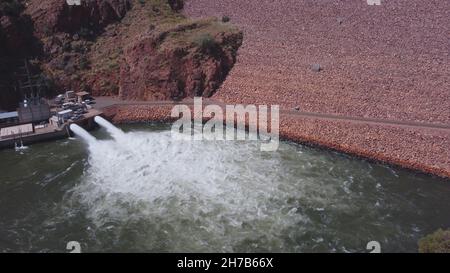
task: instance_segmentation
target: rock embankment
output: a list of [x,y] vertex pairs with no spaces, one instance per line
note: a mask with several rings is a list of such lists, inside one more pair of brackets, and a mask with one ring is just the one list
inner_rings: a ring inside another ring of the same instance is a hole
[[[191,0],[186,3],[185,11],[188,16],[201,18],[208,16],[228,16],[244,31],[245,39],[239,53],[239,58],[232,71],[213,98],[226,103],[261,104],[278,104],[282,109],[338,115],[345,117],[359,117],[450,125],[450,56],[448,2],[437,0],[424,1],[416,0],[383,1],[380,6],[368,6],[366,1],[354,0],[339,1],[263,0],[240,1],[236,0]],[[447,176],[450,174],[450,132],[446,131],[353,123],[289,117],[282,122],[280,130],[297,141],[306,141],[359,155]]]
[[194,17],[219,16],[226,15],[244,31],[245,39],[240,51],[238,60],[232,72],[214,97],[219,100],[236,103],[278,104],[282,107],[291,109],[298,106],[304,111],[343,115],[450,124],[450,46],[449,39],[450,27],[449,2],[438,0],[410,0],[382,1],[381,5],[368,6],[366,0],[326,1],[282,0],[253,0],[249,1],[231,0],[191,0],[186,2],[185,11],[188,16]]

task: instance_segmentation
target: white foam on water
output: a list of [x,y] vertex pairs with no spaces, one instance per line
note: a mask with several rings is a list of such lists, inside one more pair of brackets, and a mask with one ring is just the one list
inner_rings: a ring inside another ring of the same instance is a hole
[[[89,145],[89,165],[81,182],[74,191],[74,196],[84,204],[87,209],[87,215],[98,228],[121,234],[123,229],[132,226],[145,226],[144,231],[139,230],[139,241],[144,249],[158,249],[157,246],[166,251],[246,251],[246,248],[276,251],[287,251],[285,244],[290,230],[297,233],[308,220],[299,210],[299,199],[306,198],[311,202],[317,202],[317,207],[325,207],[329,200],[324,196],[332,196],[336,188],[301,180],[292,173],[283,171],[279,154],[260,152],[258,142],[212,141],[196,141],[176,140],[171,137],[170,131],[156,132],[134,132],[124,133],[119,129],[121,133],[119,138],[98,141],[93,145]],[[118,134],[117,130],[110,128],[110,134]],[[303,196],[303,192],[309,192],[309,196]],[[111,126],[99,121],[106,127]]]

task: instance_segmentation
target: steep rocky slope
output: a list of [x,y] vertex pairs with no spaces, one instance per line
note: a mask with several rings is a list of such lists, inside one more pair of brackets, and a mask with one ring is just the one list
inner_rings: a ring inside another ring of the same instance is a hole
[[144,3],[135,3],[132,8],[122,20],[120,24],[111,25],[106,28],[105,33],[98,38],[88,55],[90,63],[92,69],[81,77],[95,95],[119,95],[125,99],[141,99],[145,100],[178,99],[196,94],[208,96],[214,93],[224,79],[234,63],[238,49],[242,42],[242,34],[239,30],[228,23],[224,23],[214,18],[203,20],[191,20],[176,11],[182,7],[182,1],[167,1],[172,5],[167,5],[166,1],[151,0]]
[[[230,0],[187,0],[184,10],[189,17],[228,15],[245,32],[245,41],[240,50],[240,56],[233,70],[215,97],[231,103],[249,103],[276,104],[291,109],[297,106],[306,111],[353,116],[441,123],[447,125],[450,121],[450,16],[449,1],[435,0],[382,0],[379,6],[367,5],[366,0],[254,0],[250,1]],[[318,63],[322,68],[319,73],[312,67]]]
[[211,96],[225,78],[236,60],[236,51],[242,39],[240,32],[228,32],[227,27],[213,19],[201,21],[189,21],[173,26],[157,28],[143,35],[135,42],[126,48],[124,54],[124,60],[121,66],[120,89],[120,95],[124,98],[137,98],[151,100],[181,99],[187,96]]
[[21,14],[24,7],[20,2],[14,0],[5,0],[0,3],[0,109],[11,110],[15,108],[17,102],[20,98],[20,94],[17,90],[17,86],[12,84],[15,80],[14,70],[20,60],[25,56],[34,55],[38,44],[32,33],[33,25],[32,21],[28,16]]

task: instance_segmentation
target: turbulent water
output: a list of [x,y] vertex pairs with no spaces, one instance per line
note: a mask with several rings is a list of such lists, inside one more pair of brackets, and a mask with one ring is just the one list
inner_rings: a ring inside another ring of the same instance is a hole
[[0,150],[0,251],[66,252],[67,241],[80,241],[83,251],[208,252],[365,252],[368,241],[380,241],[382,251],[417,251],[417,240],[437,229],[450,227],[450,214],[447,207],[450,202],[450,181],[367,162],[340,154],[283,142],[277,152],[261,152],[257,142],[207,141],[172,140],[168,125],[137,125],[124,127],[125,133],[106,123],[96,120],[106,128],[95,132],[95,138],[85,137],[87,142],[78,138],[34,145],[24,151]]

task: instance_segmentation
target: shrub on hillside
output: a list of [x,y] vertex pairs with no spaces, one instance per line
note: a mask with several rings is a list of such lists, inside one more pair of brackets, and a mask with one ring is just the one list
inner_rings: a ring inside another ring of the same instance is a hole
[[450,253],[450,230],[445,230],[439,229],[439,230],[432,234],[428,235],[420,240],[419,243],[419,252],[422,253]]
[[230,21],[230,17],[226,16],[223,16],[222,18],[222,22],[226,23]]
[[202,35],[198,37],[195,41],[195,43],[198,47],[199,45],[200,50],[205,53],[210,53],[214,52],[217,46],[217,44],[214,38],[209,34],[202,34]]
[[173,11],[179,11],[183,9],[184,7],[184,0],[168,0],[168,2]]
[[79,62],[79,68],[82,70],[88,69],[89,67],[89,62],[87,58],[85,58],[87,57],[83,55],[80,59]]

